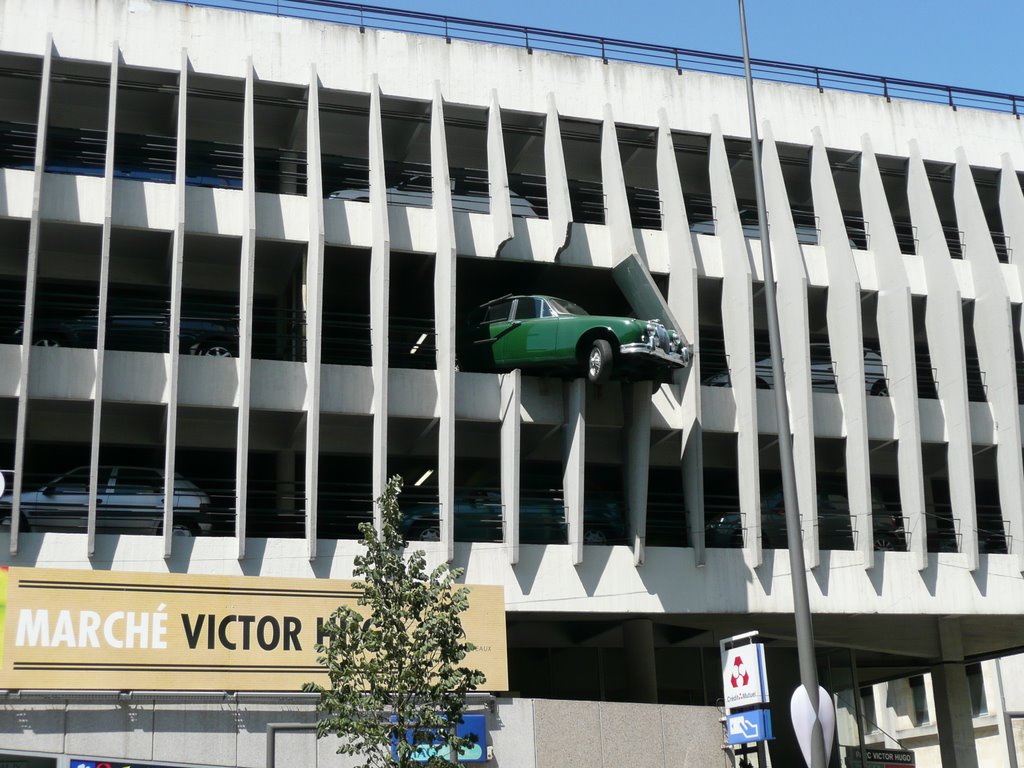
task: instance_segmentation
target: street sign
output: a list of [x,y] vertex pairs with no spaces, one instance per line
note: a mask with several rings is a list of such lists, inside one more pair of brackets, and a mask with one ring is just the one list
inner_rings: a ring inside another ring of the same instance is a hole
[[758,642],[731,648],[723,655],[723,685],[725,710],[729,712],[740,707],[767,703],[769,699],[764,658],[764,646]]
[[875,749],[868,748],[862,751],[855,747],[848,747],[846,751],[846,764],[852,768],[903,768],[916,766],[916,759],[913,751],[905,750]]
[[809,768],[813,768],[812,763],[812,747],[814,724],[820,723],[822,731],[826,765],[829,761],[835,736],[835,711],[831,696],[819,685],[817,711],[813,708],[808,692],[803,685],[799,685],[793,693],[790,704],[791,722],[804,759]]
[[733,745],[746,744],[773,739],[770,711],[766,709],[752,709],[728,715],[726,719],[727,744]]

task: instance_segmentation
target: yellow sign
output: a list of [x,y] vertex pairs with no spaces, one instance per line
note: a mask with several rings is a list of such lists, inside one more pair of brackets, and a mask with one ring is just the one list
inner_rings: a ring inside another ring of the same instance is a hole
[[[321,639],[321,625],[340,604],[358,609],[352,581],[84,571],[11,567],[7,572],[5,634],[0,640],[0,687],[11,689],[220,690],[294,691],[310,680],[325,684],[326,674],[316,662],[315,644]],[[469,608],[462,618],[467,638],[478,647],[465,662],[486,674],[485,691],[505,691],[508,686],[503,588],[495,586],[471,586]]]

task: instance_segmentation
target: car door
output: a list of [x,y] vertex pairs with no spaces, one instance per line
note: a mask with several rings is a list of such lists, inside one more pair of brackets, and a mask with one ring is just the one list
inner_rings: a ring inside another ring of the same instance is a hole
[[163,516],[164,494],[163,477],[158,469],[127,467],[114,467],[111,480],[111,492],[103,510],[102,516],[98,514],[97,526],[112,533],[154,534],[161,530]]
[[[507,299],[495,303],[488,306],[482,323],[484,332],[481,339],[477,342],[484,351],[482,355],[486,362],[493,360],[493,366],[497,368],[507,367],[508,363],[504,353],[504,337],[514,328],[511,313],[515,303],[514,299]],[[490,349],[489,355],[485,352],[488,345]]]
[[[87,524],[90,475],[89,467],[79,467],[48,483],[38,491],[23,494],[22,501],[23,511],[32,529],[40,531],[85,531]],[[106,468],[100,468],[97,499],[99,508],[104,498],[109,472]]]
[[545,299],[538,297],[519,297],[516,302],[510,327],[498,343],[501,356],[508,366],[527,366],[533,364],[542,364],[551,360],[557,351],[558,319]]

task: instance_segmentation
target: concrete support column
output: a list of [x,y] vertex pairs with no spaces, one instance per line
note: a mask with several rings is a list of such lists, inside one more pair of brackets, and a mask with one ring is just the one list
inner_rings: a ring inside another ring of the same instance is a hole
[[663,226],[669,254],[671,279],[669,284],[668,305],[678,325],[677,331],[695,348],[688,373],[674,388],[662,388],[662,393],[680,402],[681,432],[680,454],[682,465],[684,498],[689,515],[687,523],[689,544],[693,548],[697,564],[704,564],[704,523],[702,427],[700,413],[700,375],[698,293],[699,258],[693,246],[672,135],[666,111],[662,107],[659,111],[659,125],[657,137],[656,166],[659,192],[663,214]]
[[837,387],[842,405],[845,437],[845,469],[849,507],[858,534],[856,543],[867,569],[874,566],[874,543],[864,361],[864,342],[861,313],[861,281],[853,256],[827,153],[820,128],[814,128],[811,164],[811,182],[815,213],[820,221],[821,241],[827,254],[826,263],[829,279],[827,316],[831,354],[837,365]]
[[169,338],[169,356],[167,360],[167,393],[164,470],[165,474],[163,539],[164,558],[170,558],[173,539],[173,516],[178,386],[182,289],[186,208],[186,161],[188,82],[190,66],[187,50],[182,48],[180,65],[176,148],[175,217],[171,251]]
[[898,442],[897,459],[901,504],[907,530],[913,533],[908,541],[916,567],[921,571],[927,566],[927,545],[920,418],[916,371],[916,354],[910,285],[878,166],[869,136],[865,134],[862,138],[860,177],[860,194],[864,218],[871,235],[870,245],[879,286],[877,316],[880,349],[888,382],[889,398],[895,418],[895,436]]
[[586,379],[576,378],[564,383],[564,428],[563,477],[563,492],[569,543],[573,565],[580,565],[583,560],[585,474],[585,434]]
[[651,386],[649,382],[640,381],[623,386],[623,407],[626,437],[625,448],[624,484],[627,502],[629,539],[633,550],[635,566],[644,563],[649,475],[649,462],[651,435]]
[[242,188],[244,200],[242,212],[242,232],[240,256],[239,287],[238,390],[236,450],[235,493],[235,527],[237,558],[245,558],[247,510],[248,458],[252,364],[252,337],[256,231],[256,191],[254,161],[255,146],[254,103],[254,73],[251,56],[247,58],[243,122],[243,173]]
[[958,619],[939,619],[938,632],[943,662],[931,669],[931,675],[941,758],[942,764],[959,768],[978,768],[971,704],[965,664],[963,659],[962,638]]
[[658,703],[658,693],[653,624],[652,619],[640,618],[624,622],[623,631],[628,699],[633,702],[654,704]]
[[390,283],[390,236],[384,163],[381,106],[382,96],[376,74],[371,83],[369,129],[369,187],[372,233],[370,283],[371,367],[373,382],[373,396],[372,411],[373,425],[372,484],[374,525],[379,532],[381,525],[381,515],[377,500],[383,492],[387,481],[389,386],[389,305]]
[[30,354],[32,347],[35,297],[38,269],[40,230],[40,206],[45,154],[53,48],[52,35],[47,33],[40,85],[40,92],[33,168],[33,195],[26,265],[22,344],[21,349],[15,439],[14,473],[12,495],[10,554],[17,555],[20,524],[20,505],[23,486],[24,458],[26,445],[27,430]]
[[490,201],[490,211],[494,241],[494,254],[499,255],[502,248],[513,236],[513,221],[501,116],[497,89],[492,89],[488,117],[487,142],[488,181]]
[[971,430],[968,402],[965,361],[962,298],[927,174],[916,140],[911,140],[908,168],[908,198],[912,221],[919,234],[919,251],[928,292],[925,322],[931,360],[937,372],[939,398],[942,408],[948,445],[947,461],[952,513],[959,527],[965,563],[970,570],[977,570],[979,562]]
[[[974,315],[974,333],[980,365],[987,375],[987,391],[995,435],[999,500],[1003,516],[1009,525],[1008,533],[1020,535],[1024,528],[1024,477],[1021,460],[1021,435],[1016,374],[1012,312],[1009,290],[993,242],[968,159],[963,149],[958,147],[954,187],[954,199],[958,223],[965,236],[964,256],[971,269],[975,290]],[[1024,553],[1019,546],[1015,554],[1019,570],[1024,570]]]
[[[810,361],[809,357],[808,278],[802,250],[798,240],[780,160],[770,124],[766,121],[763,126],[762,161],[773,265],[777,286],[780,334],[785,365],[785,384],[790,414],[789,428],[792,435],[798,508],[801,515],[806,564],[810,567],[817,565],[820,559],[817,531],[816,484],[816,469]],[[774,382],[774,386],[784,386],[778,382]]]
[[91,558],[95,551],[99,456],[101,437],[104,361],[107,309],[109,290],[110,249],[112,225],[114,156],[116,129],[116,110],[120,53],[119,44],[115,40],[112,49],[109,90],[104,172],[104,215],[101,238],[100,269],[98,283],[97,334],[95,358],[96,379],[93,394],[90,448],[90,479],[87,518],[87,552]]
[[456,244],[449,169],[444,122],[443,101],[440,82],[435,80],[431,117],[430,137],[433,203],[436,239],[434,294],[438,399],[438,479],[441,539],[447,561],[454,557],[454,513],[455,415],[456,279]]
[[709,154],[709,171],[712,200],[718,217],[718,233],[721,244],[723,275],[722,286],[722,321],[725,346],[729,361],[732,392],[735,402],[737,445],[736,470],[741,481],[739,485],[739,505],[746,529],[745,547],[750,554],[752,565],[759,566],[762,560],[760,529],[759,444],[755,374],[753,319],[753,277],[756,271],[752,264],[752,254],[743,232],[722,132],[717,116],[712,116],[712,131]]
[[306,310],[307,350],[306,370],[307,384],[306,394],[305,509],[307,549],[309,560],[315,559],[317,554],[317,507],[321,394],[322,321],[325,236],[319,115],[319,79],[315,64],[310,64],[307,121],[307,179],[308,241],[306,267],[307,306]]
[[510,564],[517,564],[519,557],[520,531],[520,516],[519,511],[520,485],[521,403],[522,377],[520,369],[516,369],[511,372],[499,375],[500,395],[501,493],[504,528],[504,543],[507,548]]
[[544,135],[544,152],[548,215],[551,232],[551,251],[555,259],[568,246],[571,232],[572,216],[558,113],[553,92],[547,95],[547,111]]
[[625,185],[624,175],[613,114],[610,103],[604,106],[600,157],[601,161],[602,184],[605,202],[606,218],[606,230],[608,234],[613,266],[617,265],[624,259],[638,252],[634,236]]

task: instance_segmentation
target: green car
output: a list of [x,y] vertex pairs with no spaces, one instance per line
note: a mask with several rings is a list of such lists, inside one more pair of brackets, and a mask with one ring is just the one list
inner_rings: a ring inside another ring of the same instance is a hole
[[690,350],[679,335],[660,321],[611,316],[591,315],[571,301],[544,295],[506,295],[483,305],[469,316],[469,325],[460,336],[459,363],[461,369],[503,372],[518,368],[548,370],[584,375],[593,383],[600,384],[609,380],[614,372],[628,378],[662,378],[689,364]]

